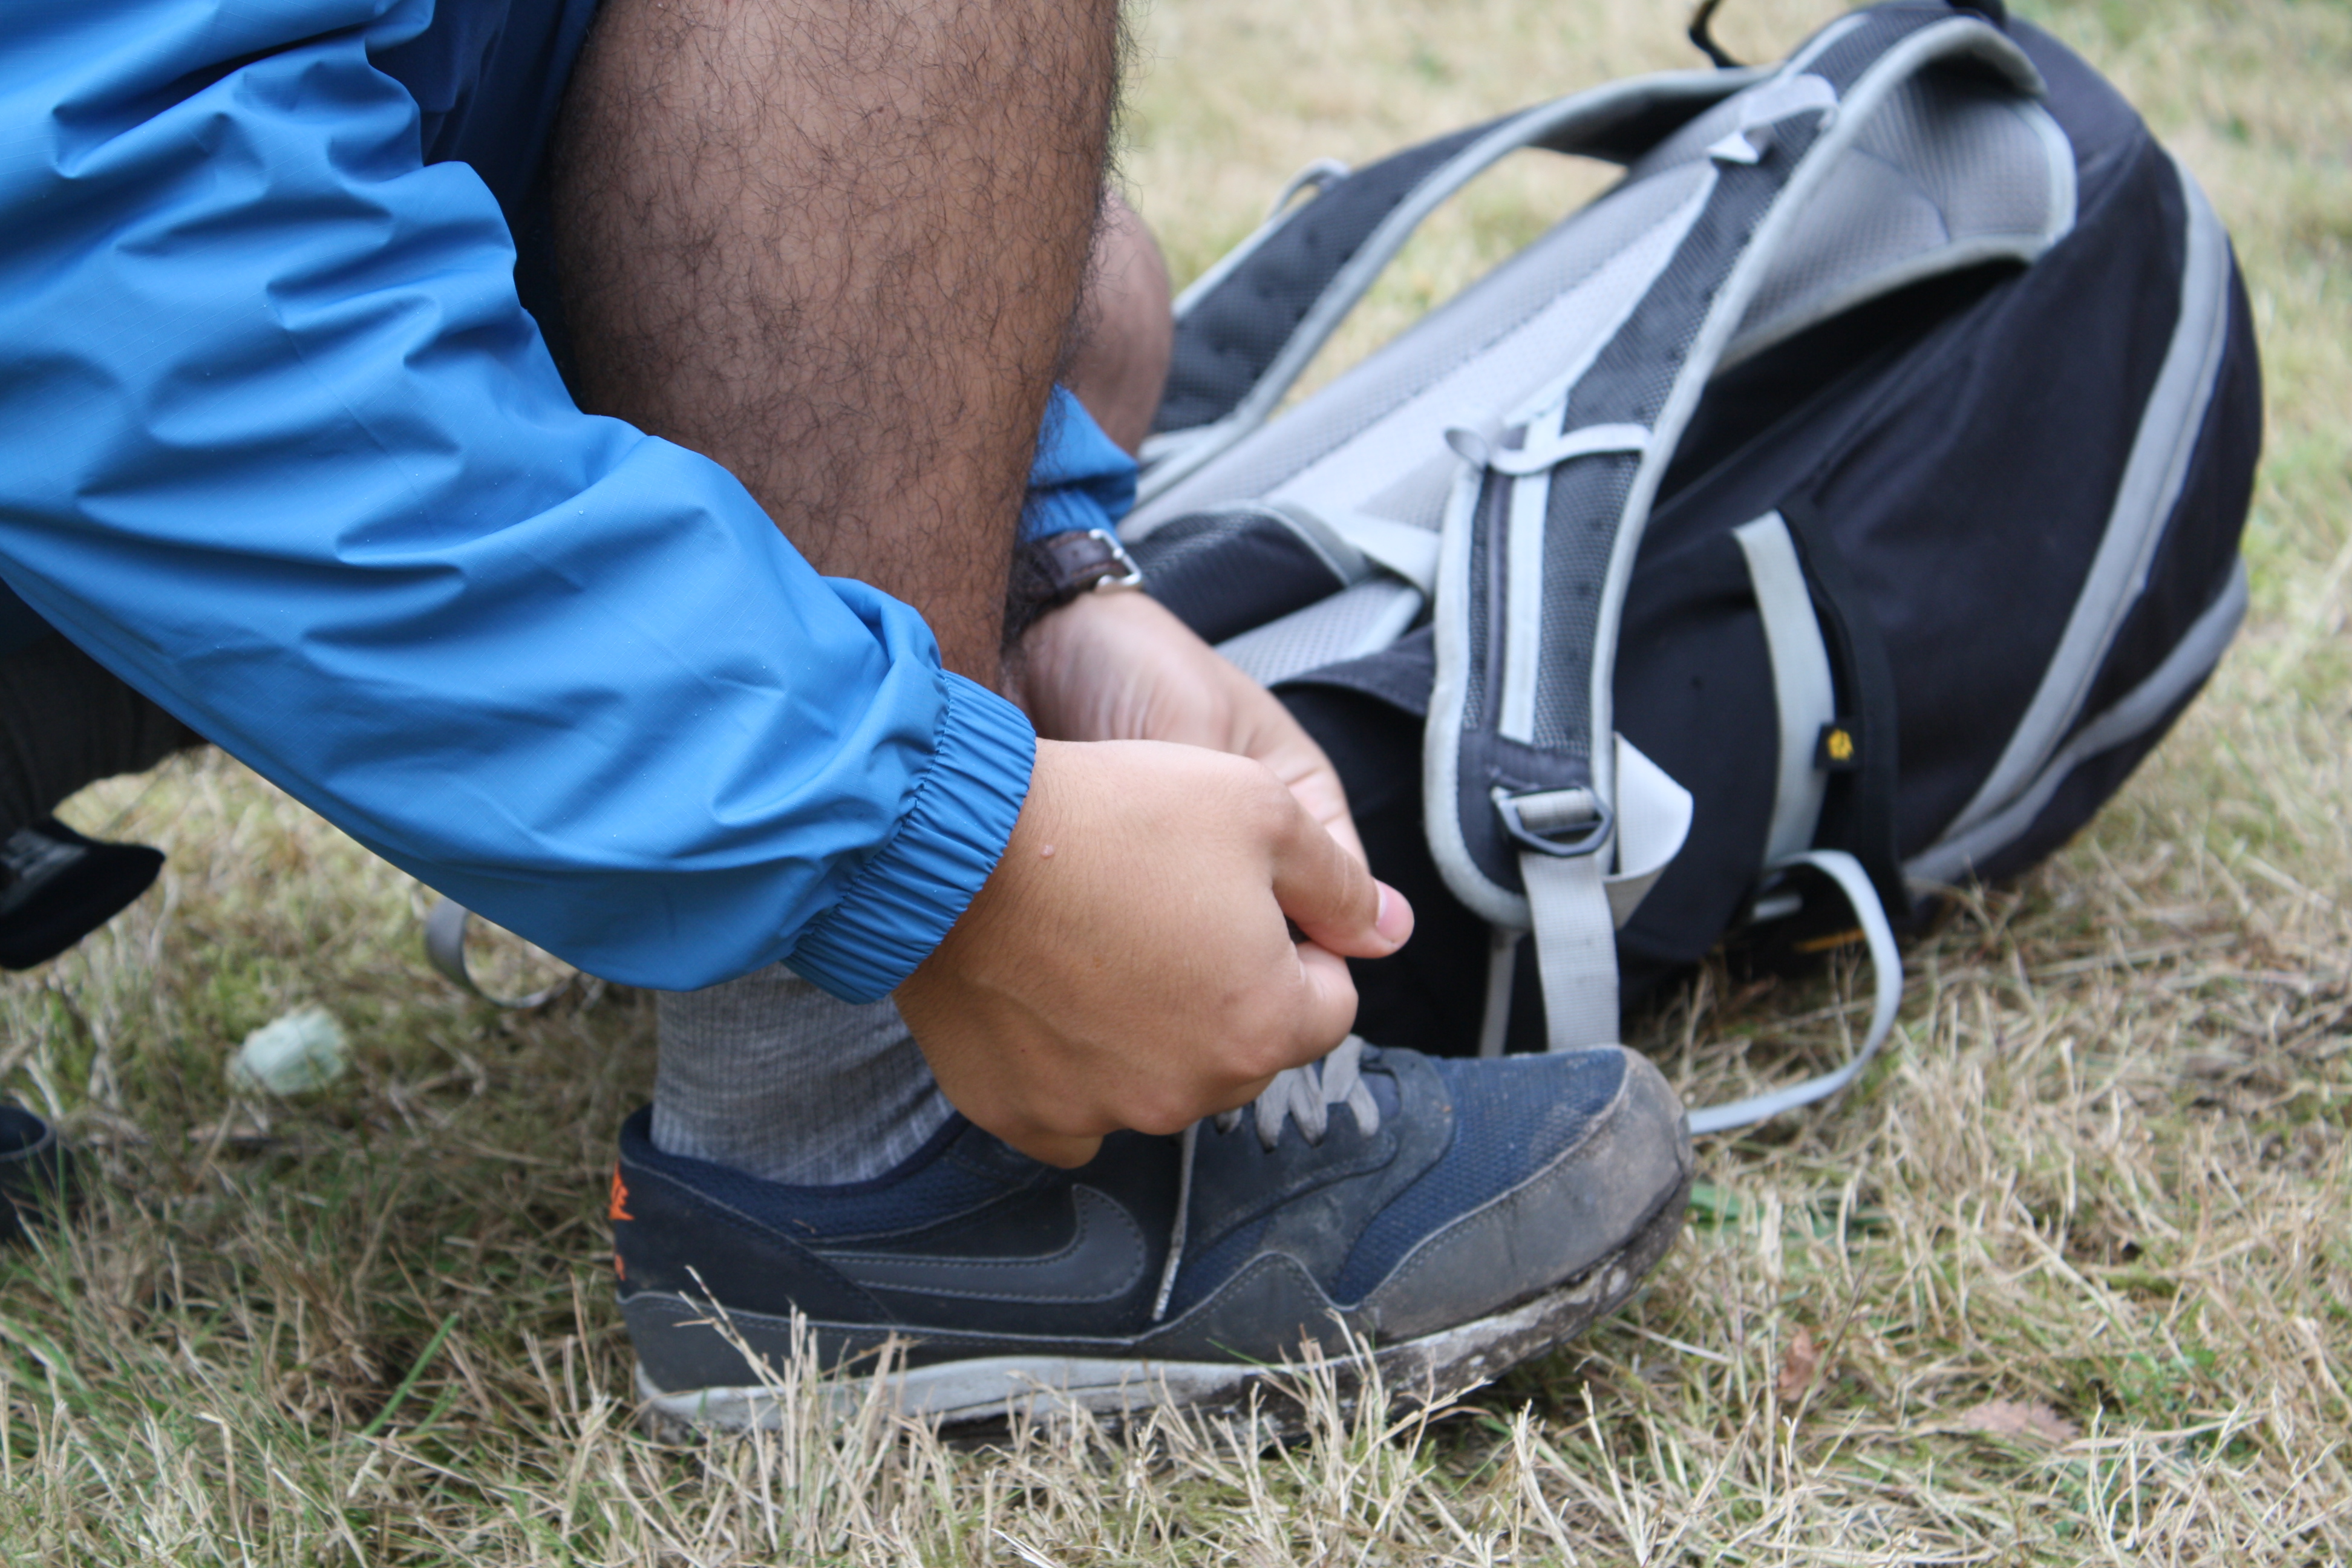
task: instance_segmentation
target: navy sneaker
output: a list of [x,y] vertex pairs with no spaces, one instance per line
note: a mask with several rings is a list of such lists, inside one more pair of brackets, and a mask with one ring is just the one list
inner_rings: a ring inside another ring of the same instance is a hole
[[68,1157],[55,1131],[43,1119],[15,1104],[0,1102],[0,1245],[16,1239],[28,1226],[46,1223],[57,1214],[68,1195],[71,1168]]
[[163,853],[149,847],[91,840],[51,817],[20,829],[0,842],[0,968],[22,971],[51,959],[112,918],[152,884],[165,860]]
[[1489,1060],[1433,1058],[1349,1042],[1317,1067],[1286,1072],[1255,1105],[1174,1137],[1116,1134],[1088,1165],[1066,1172],[1027,1158],[958,1116],[899,1168],[872,1182],[825,1187],[784,1186],[655,1149],[646,1110],[624,1126],[612,1203],[622,1308],[637,1356],[639,1390],[656,1426],[772,1424],[776,1401],[744,1352],[788,1365],[797,1310],[824,1365],[856,1368],[894,1338],[906,1349],[894,1375],[901,1408],[954,1424],[1076,1405],[1108,1414],[1169,1403],[1238,1407],[1262,1375],[1313,1342],[1331,1356],[1347,1395],[1364,1377],[1349,1335],[1369,1343],[1386,1388],[1444,1397],[1573,1335],[1624,1300],[1678,1235],[1693,1168],[1684,1108],[1648,1060],[1618,1047]]

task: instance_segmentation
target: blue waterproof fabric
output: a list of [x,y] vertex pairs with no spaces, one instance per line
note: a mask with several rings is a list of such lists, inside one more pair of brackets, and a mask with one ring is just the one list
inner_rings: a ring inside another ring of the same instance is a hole
[[[940,668],[932,637],[914,611],[858,583],[817,577],[723,468],[619,422],[579,414],[515,290],[513,246],[499,202],[468,163],[422,161],[416,99],[370,58],[424,33],[430,0],[10,0],[0,55],[0,576],[35,612],[142,691],[421,879],[595,973],[658,987],[702,986],[780,959],[844,997],[882,995],[929,952],[994,865],[1024,795],[1034,736],[1017,709]],[[1133,471],[1080,413],[1050,423],[1037,478],[1063,499],[1032,510],[1032,526],[1070,526],[1069,506],[1117,509]]]

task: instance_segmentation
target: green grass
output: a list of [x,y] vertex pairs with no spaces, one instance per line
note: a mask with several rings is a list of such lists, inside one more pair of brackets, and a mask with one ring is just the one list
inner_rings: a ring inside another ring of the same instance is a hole
[[[170,850],[163,884],[70,956],[0,985],[0,1089],[63,1120],[95,1177],[80,1224],[0,1265],[0,1559],[30,1563],[399,1563],[1766,1562],[2333,1563],[2352,1559],[2352,7],[2284,0],[2023,5],[2116,77],[2202,179],[2237,237],[2267,355],[2270,443],[2247,544],[2255,608],[2239,647],[2173,737],[2084,837],[2023,885],[1981,892],[1912,954],[1903,1022],[1882,1070],[1834,1108],[1701,1150],[1706,1202],[1645,1293],[1600,1331],[1432,1419],[1391,1429],[1316,1401],[1309,1436],[1286,1447],[1180,1421],[1118,1439],[1081,1427],[959,1449],[872,1407],[836,1421],[812,1396],[780,1434],[677,1450],[638,1436],[601,1219],[614,1130],[651,1082],[650,1001],[619,988],[575,992],[522,1016],[457,998],[421,966],[418,889],[231,763],[201,759],[90,791],[66,816]],[[1588,0],[1251,6],[1237,0],[1166,0],[1142,15],[1125,174],[1183,279],[1250,229],[1281,180],[1316,155],[1365,160],[1403,142],[1613,75],[1690,62],[1675,6]],[[1695,1098],[1834,1059],[1857,1013],[1852,976],[1745,988],[1711,968],[1650,1017],[1644,1041]],[[1342,363],[1520,244],[1600,176],[1531,157],[1433,225],[1328,359]],[[315,1002],[352,1031],[352,1076],[293,1103],[233,1099],[222,1066],[246,1031]],[[1833,5],[1730,0],[1721,35],[1750,58],[1781,51]],[[2061,1441],[1971,1426],[1989,1400],[2040,1408],[2077,1433]]]

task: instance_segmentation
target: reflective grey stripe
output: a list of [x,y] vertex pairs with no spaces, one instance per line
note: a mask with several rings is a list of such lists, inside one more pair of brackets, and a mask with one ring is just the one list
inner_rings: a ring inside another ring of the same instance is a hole
[[1853,858],[1841,851],[1816,850],[1789,858],[1782,865],[1810,865],[1831,876],[1852,904],[1866,939],[1875,978],[1873,1014],[1864,1043],[1843,1067],[1783,1089],[1691,1111],[1688,1123],[1694,1134],[1725,1131],[1750,1125],[1825,1098],[1849,1086],[1870,1063],[1888,1036],[1899,1012],[1903,977],[1899,948],[1866,872]]
[[2186,481],[2197,437],[2216,385],[2228,335],[2231,268],[2227,236],[2198,185],[2175,160],[2187,217],[2180,309],[2170,344],[2136,437],[2098,552],[2036,696],[1981,788],[1945,830],[1947,840],[1959,839],[2004,809],[2043,772],[2053,751],[2074,726],[2123,621],[2144,589],[2152,557]]
[[1761,618],[1773,678],[1780,738],[1778,774],[1765,858],[1769,864],[1811,848],[1827,787],[1827,774],[1815,764],[1822,731],[1835,720],[1833,686],[1829,658],[1799,557],[1784,520],[1776,510],[1732,531],[1748,564]]
[[1528,852],[1519,857],[1521,872],[1534,921],[1534,939],[1546,1014],[1548,1048],[1555,1052],[1617,1041],[1620,1032],[1619,993],[1614,923],[1603,878],[1607,849],[1567,858]]
[[1550,482],[1549,474],[1538,473],[1515,479],[1511,487],[1505,545],[1506,579],[1500,608],[1504,637],[1496,714],[1496,732],[1507,739],[1526,743],[1532,740],[1541,669],[1545,536]]
[[2032,784],[2002,810],[1967,833],[1944,839],[1905,865],[1907,879],[1933,885],[1955,881],[2026,831],[2073,771],[2084,761],[2143,733],[2179,702],[2214,668],[2242,622],[2248,602],[2247,578],[2242,560],[2236,563],[2222,592],[2191,626],[2159,668],[2099,717],[2085,726],[2061,750]]

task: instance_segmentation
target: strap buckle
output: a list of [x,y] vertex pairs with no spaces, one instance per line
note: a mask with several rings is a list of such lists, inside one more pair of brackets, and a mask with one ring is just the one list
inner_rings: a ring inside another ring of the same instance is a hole
[[1569,858],[1593,855],[1612,842],[1615,823],[1612,809],[1591,790],[1580,788],[1538,791],[1512,795],[1498,786],[1489,793],[1507,834],[1528,848],[1552,858]]
[[1142,570],[1117,535],[1108,530],[1097,528],[1086,531],[1087,537],[1108,557],[1099,575],[1095,576],[1086,586],[1093,591],[1139,588],[1144,581]]

